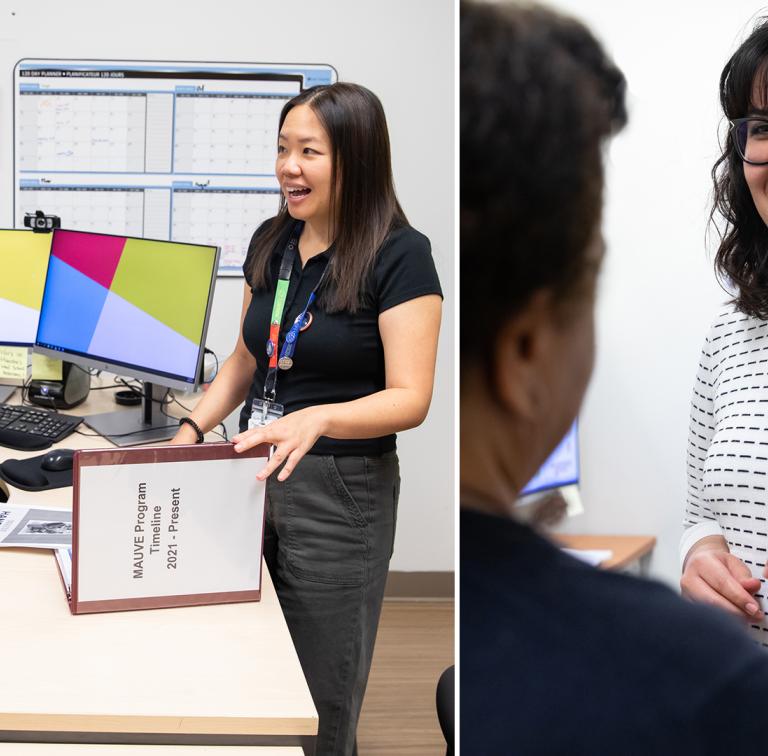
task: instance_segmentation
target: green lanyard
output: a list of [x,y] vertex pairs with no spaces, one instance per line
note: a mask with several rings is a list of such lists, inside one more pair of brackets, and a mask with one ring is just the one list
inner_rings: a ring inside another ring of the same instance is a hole
[[301,231],[303,227],[303,221],[295,224],[288,242],[283,252],[281,264],[271,316],[269,338],[267,342],[266,350],[269,360],[264,389],[264,399],[269,402],[273,402],[276,395],[276,387],[278,364],[278,347],[279,333],[289,287],[291,273]]

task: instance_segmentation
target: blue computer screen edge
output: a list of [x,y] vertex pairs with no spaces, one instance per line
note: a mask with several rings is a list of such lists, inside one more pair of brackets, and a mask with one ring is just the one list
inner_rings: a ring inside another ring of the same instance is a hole
[[[581,475],[579,432],[579,419],[575,418],[568,431],[532,477],[528,484],[521,490],[520,495],[521,497],[565,487],[579,484]],[[565,478],[532,488],[530,484],[542,468],[548,463],[558,446],[571,434],[575,437],[576,442],[575,447],[575,456],[576,478]]]

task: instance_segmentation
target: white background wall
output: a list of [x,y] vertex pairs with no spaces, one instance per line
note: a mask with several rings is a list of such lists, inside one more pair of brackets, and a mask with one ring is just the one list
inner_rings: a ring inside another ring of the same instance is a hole
[[[454,198],[454,12],[451,0],[294,0],[290,2],[254,0],[136,0],[122,5],[89,0],[42,0],[36,3],[3,2],[0,11],[0,179],[6,188],[0,193],[0,227],[12,227],[12,70],[18,58],[29,57],[325,63],[335,66],[341,79],[363,84],[378,94],[387,114],[392,145],[394,173],[399,197],[411,223],[429,237],[446,298],[434,397],[429,417],[422,427],[399,436],[402,485],[396,548],[391,568],[401,570],[453,570],[454,494],[453,438]],[[236,340],[243,287],[242,279],[218,279],[207,345],[222,357],[230,352]]]
[[581,415],[582,493],[586,511],[563,525],[567,532],[646,533],[659,537],[650,568],[654,574],[676,585],[679,575],[677,555],[685,493],[685,455],[690,397],[703,339],[719,305],[727,299],[715,280],[711,262],[716,248],[716,234],[705,240],[711,193],[710,170],[718,154],[718,128],[723,129],[717,94],[720,71],[761,12],[759,5],[741,0],[702,3],[650,0],[640,6],[627,0],[557,0],[557,7],[584,20],[600,38],[628,79],[629,125],[610,147],[604,230],[608,247],[598,306],[598,352],[593,379]]

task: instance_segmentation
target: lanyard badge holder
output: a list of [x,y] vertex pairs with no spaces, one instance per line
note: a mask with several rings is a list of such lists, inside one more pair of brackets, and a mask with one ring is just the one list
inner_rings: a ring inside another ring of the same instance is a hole
[[252,403],[252,413],[248,423],[248,430],[265,426],[282,416],[284,412],[284,406],[278,403],[261,399],[254,399]]
[[269,360],[263,395],[263,399],[253,399],[252,410],[248,428],[262,427],[279,418],[284,414],[284,406],[275,402],[278,359],[277,355],[278,349],[279,330],[281,323],[298,241],[299,225],[292,232],[290,239],[283,253],[270,322],[269,338],[267,342],[266,350]]
[[262,427],[283,416],[285,407],[275,401],[278,369],[289,370],[293,365],[293,357],[300,332],[309,327],[313,318],[309,309],[316,299],[316,294],[324,279],[328,268],[324,270],[317,284],[310,294],[307,303],[302,311],[296,318],[286,336],[278,360],[278,340],[292,269],[298,243],[298,237],[303,224],[297,224],[283,253],[270,322],[270,332],[266,350],[269,360],[264,389],[263,399],[254,399],[252,403],[252,413],[248,424],[248,428]]

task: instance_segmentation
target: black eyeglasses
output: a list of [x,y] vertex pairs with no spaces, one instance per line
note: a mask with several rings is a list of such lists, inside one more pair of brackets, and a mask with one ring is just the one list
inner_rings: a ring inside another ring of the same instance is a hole
[[739,155],[744,162],[753,165],[768,165],[768,118],[758,117],[745,117],[730,121],[731,127],[730,132],[735,146]]

